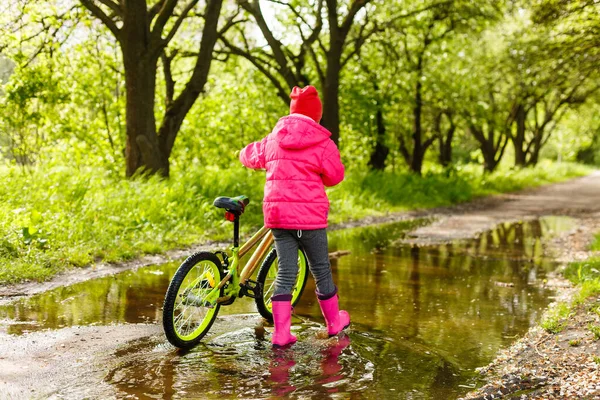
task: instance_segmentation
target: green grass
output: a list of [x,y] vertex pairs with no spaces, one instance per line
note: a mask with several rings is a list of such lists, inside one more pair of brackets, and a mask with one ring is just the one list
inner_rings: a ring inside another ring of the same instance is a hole
[[600,326],[594,325],[590,323],[588,326],[588,330],[594,335],[594,340],[600,340]]
[[582,262],[573,262],[568,265],[564,272],[565,277],[575,284],[580,286],[580,290],[575,300],[576,303],[581,303],[588,298],[595,295],[600,294],[600,258],[593,258]]
[[566,325],[566,321],[570,314],[571,310],[568,304],[564,303],[559,303],[553,308],[548,311],[545,317],[541,323],[541,327],[548,332],[554,334],[558,333],[562,331]]
[[[592,296],[600,294],[600,259],[592,259],[582,262],[574,262],[569,264],[563,273],[565,277],[575,284],[579,286],[579,291],[575,297],[572,305],[565,303],[560,303],[553,309],[549,311],[541,324],[542,328],[551,333],[557,333],[563,330],[567,323],[572,307],[583,304],[585,300]],[[600,327],[591,324],[587,327],[594,335],[596,340],[600,339]],[[600,315],[600,304],[595,303],[588,307],[587,311],[594,314]]]
[[591,246],[591,250],[596,251],[600,251],[600,234],[596,234],[598,235],[595,235],[595,239]]
[[[42,167],[27,169],[0,166],[0,283],[12,283],[28,280],[43,281],[69,268],[86,266],[98,261],[116,262],[208,240],[230,238],[232,226],[222,218],[223,212],[212,207],[212,200],[219,195],[249,195],[251,202],[242,220],[242,231],[247,233],[262,224],[261,202],[263,193],[264,173],[250,171],[239,167],[223,170],[190,166],[185,172],[177,173],[168,181],[157,178],[125,180],[100,168]],[[533,169],[501,171],[490,175],[482,174],[480,167],[468,166],[448,172],[430,172],[421,177],[406,173],[385,173],[350,171],[342,184],[328,190],[331,202],[330,221],[334,223],[387,212],[447,205],[467,201],[475,197],[549,183],[585,174],[588,170],[578,165],[564,163],[559,165],[545,164]]]

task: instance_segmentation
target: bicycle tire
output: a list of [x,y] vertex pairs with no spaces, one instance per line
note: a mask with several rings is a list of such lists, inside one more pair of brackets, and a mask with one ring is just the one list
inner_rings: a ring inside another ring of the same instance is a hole
[[[261,316],[270,321],[273,320],[272,310],[270,298],[273,292],[274,284],[278,269],[276,249],[272,249],[262,263],[257,276],[257,281],[263,289],[262,296],[255,298],[257,309]],[[294,306],[299,302],[307,282],[308,276],[308,264],[306,256],[303,250],[299,250],[298,262],[299,270],[295,286],[293,287],[291,304]]]
[[[171,344],[182,349],[190,348],[196,345],[208,332],[217,316],[220,308],[219,303],[212,307],[204,306],[202,295],[208,294],[224,277],[224,272],[220,260],[215,254],[208,252],[198,252],[188,257],[180,266],[172,278],[165,296],[163,307],[163,326],[166,337]],[[224,289],[221,287],[219,296],[223,296]],[[191,330],[185,327],[191,323]],[[193,276],[195,270],[196,276]]]

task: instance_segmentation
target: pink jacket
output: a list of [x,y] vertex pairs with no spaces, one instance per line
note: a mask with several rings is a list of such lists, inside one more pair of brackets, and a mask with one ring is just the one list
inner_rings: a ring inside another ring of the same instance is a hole
[[337,146],[330,138],[331,133],[308,117],[298,114],[293,114],[280,119],[271,133],[261,141],[249,144],[240,152],[239,159],[246,167],[254,169],[266,169],[267,173],[264,194],[263,208],[265,225],[270,228],[307,230],[326,228],[329,204],[324,187],[337,185],[344,179],[344,169]]

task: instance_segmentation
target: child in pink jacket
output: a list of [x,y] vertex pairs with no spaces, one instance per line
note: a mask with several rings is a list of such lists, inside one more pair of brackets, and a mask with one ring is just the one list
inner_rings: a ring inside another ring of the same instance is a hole
[[344,179],[344,169],[337,146],[330,138],[331,133],[319,124],[322,116],[322,106],[316,89],[310,85],[302,89],[294,87],[291,94],[290,115],[280,119],[271,133],[261,141],[249,144],[240,153],[239,159],[246,167],[254,169],[266,169],[267,174],[264,195],[263,208],[265,225],[273,232],[278,257],[279,269],[275,284],[275,290],[271,299],[275,327],[272,339],[273,346],[283,346],[297,342],[297,338],[290,333],[292,292],[298,273],[297,257],[299,245],[303,248],[307,256],[311,272],[316,282],[318,300],[331,337],[349,325],[350,319],[347,311],[339,311],[337,289],[333,282],[329,260],[326,229],[329,203],[324,186],[335,186]]

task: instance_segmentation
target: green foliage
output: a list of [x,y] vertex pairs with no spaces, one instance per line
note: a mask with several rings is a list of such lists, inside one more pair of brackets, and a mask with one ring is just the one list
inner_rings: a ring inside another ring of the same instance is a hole
[[569,341],[569,346],[574,347],[578,347],[581,343],[582,342],[578,339],[574,339]]
[[560,303],[554,307],[550,309],[541,324],[541,327],[548,332],[554,334],[561,332],[566,326],[566,320],[569,316],[571,311],[569,306],[564,303]]

